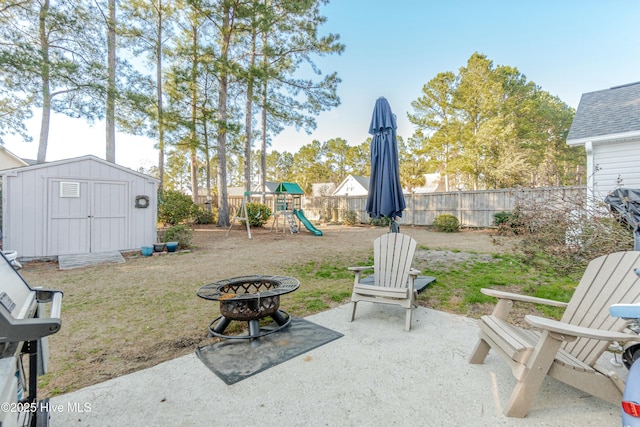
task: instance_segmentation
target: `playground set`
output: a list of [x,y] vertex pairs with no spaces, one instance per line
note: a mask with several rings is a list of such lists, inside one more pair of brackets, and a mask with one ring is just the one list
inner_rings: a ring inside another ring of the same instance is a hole
[[[271,231],[275,230],[277,234],[281,220],[282,220],[282,230],[285,234],[287,227],[291,234],[299,233],[300,229],[300,222],[310,232],[316,236],[323,236],[322,231],[318,230],[305,216],[301,206],[301,198],[304,192],[299,185],[295,183],[281,182],[275,190],[274,214],[274,220],[271,227]],[[227,232],[227,237],[236,220],[245,221],[248,237],[251,240],[251,233],[249,221],[249,215],[247,206],[250,201],[252,192],[248,191],[244,193],[242,205],[237,208]]]

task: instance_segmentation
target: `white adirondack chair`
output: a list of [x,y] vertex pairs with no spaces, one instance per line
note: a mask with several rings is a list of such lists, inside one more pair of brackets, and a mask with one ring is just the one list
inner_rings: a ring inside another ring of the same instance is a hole
[[[357,303],[361,301],[400,305],[406,309],[406,319],[405,330],[409,332],[411,325],[411,315],[417,296],[414,286],[414,282],[420,271],[410,268],[417,244],[415,240],[409,236],[399,233],[387,233],[374,240],[374,266],[349,267],[350,270],[355,272],[354,286],[351,300],[352,304],[351,322],[355,317]],[[372,285],[361,283],[361,276],[363,271],[374,268],[374,280]]]
[[[609,307],[615,303],[640,303],[640,280],[633,270],[640,267],[640,251],[614,253],[594,259],[589,264],[569,303],[555,301],[498,291],[484,288],[481,292],[499,299],[492,314],[481,317],[477,322],[480,328],[479,339],[469,361],[473,364],[483,363],[489,351],[493,350],[508,362],[517,383],[505,408],[505,415],[512,417],[525,417],[546,375],[614,404],[620,405],[625,383],[613,371],[604,366],[598,366],[597,361],[612,341],[637,341],[637,335],[622,332],[626,325],[625,321],[609,315]],[[507,322],[507,316],[515,301],[565,307],[561,322],[527,314],[524,318],[534,329],[525,329]]]

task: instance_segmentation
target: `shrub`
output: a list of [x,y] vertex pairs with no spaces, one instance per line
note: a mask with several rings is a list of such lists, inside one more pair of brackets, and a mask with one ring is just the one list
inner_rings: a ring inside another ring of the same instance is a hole
[[162,242],[178,242],[180,248],[187,248],[191,246],[192,235],[192,231],[190,227],[184,224],[178,224],[180,225],[175,225],[165,230],[162,237]]
[[383,216],[379,217],[381,218],[371,218],[370,220],[370,224],[374,226],[386,227],[389,226],[390,222],[390,218]]
[[502,212],[498,212],[493,215],[493,224],[497,226],[500,226],[504,224],[509,224],[512,213],[503,211]]
[[518,209],[511,212],[504,212],[506,211],[495,213],[493,216],[493,221],[494,225],[498,226],[499,231],[502,232],[509,231],[515,234],[519,234],[522,232],[523,222],[520,218],[520,213]]
[[356,212],[352,211],[348,211],[344,213],[343,220],[345,224],[349,225],[353,225],[357,224],[358,220],[358,216]]
[[[247,212],[250,226],[255,227],[262,227],[268,220],[272,214],[271,209],[267,206],[261,203],[247,203]],[[245,225],[244,220],[241,224]]]
[[443,214],[437,216],[434,221],[433,224],[437,231],[444,232],[455,232],[459,231],[459,223],[458,219],[454,216],[449,214]]
[[205,208],[199,207],[197,211],[194,216],[194,224],[211,224],[216,222],[217,210],[213,209],[210,213],[209,210]]
[[583,271],[588,262],[600,256],[614,252],[633,250],[633,235],[626,226],[617,222],[614,214],[598,199],[590,199],[586,193],[570,197],[566,194],[558,195],[550,194],[545,198],[528,201],[525,208],[520,208],[518,220],[524,225],[520,228],[521,244],[517,247],[524,262],[530,265],[550,267],[557,273],[566,274]]
[[178,191],[172,190],[166,190],[159,194],[158,209],[158,220],[164,224],[173,225],[179,224],[190,220],[197,212],[198,208],[196,204],[192,201],[190,197]]

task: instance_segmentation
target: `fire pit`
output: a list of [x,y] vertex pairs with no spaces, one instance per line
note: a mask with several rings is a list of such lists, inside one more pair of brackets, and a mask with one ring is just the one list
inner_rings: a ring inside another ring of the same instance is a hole
[[[295,291],[299,286],[299,281],[295,278],[284,276],[272,276],[254,275],[237,277],[223,280],[202,286],[197,292],[198,296],[206,300],[219,301],[221,315],[210,323],[209,331],[212,336],[233,339],[255,339],[278,331],[288,326],[292,320],[289,314],[279,309],[281,295]],[[232,320],[247,321],[250,329],[248,335],[231,336],[222,334]],[[268,316],[277,323],[278,328],[261,330],[257,321]]]

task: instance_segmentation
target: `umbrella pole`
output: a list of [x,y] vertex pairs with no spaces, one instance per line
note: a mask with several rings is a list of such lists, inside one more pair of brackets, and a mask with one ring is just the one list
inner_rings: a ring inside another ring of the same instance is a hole
[[396,218],[392,218],[390,221],[390,232],[394,233],[398,233],[400,232],[400,228],[399,223],[394,219]]

